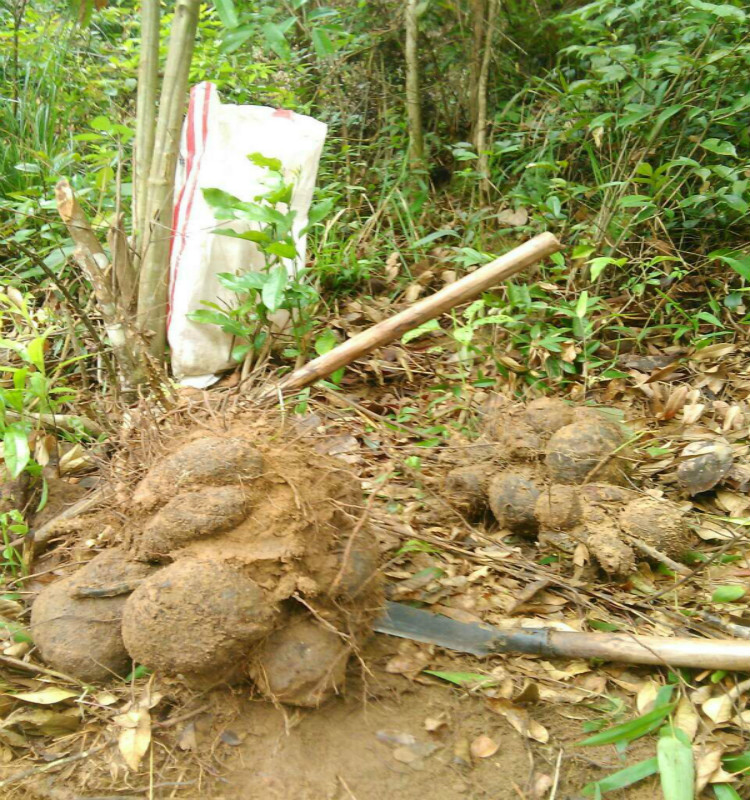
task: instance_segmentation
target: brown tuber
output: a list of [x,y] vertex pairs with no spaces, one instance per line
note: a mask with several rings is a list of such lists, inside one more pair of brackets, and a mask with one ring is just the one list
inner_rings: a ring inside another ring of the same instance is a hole
[[254,445],[244,439],[233,437],[207,436],[187,443],[157,463],[136,488],[133,497],[136,506],[148,509],[166,501],[185,488],[199,484],[216,486],[236,484],[259,477],[264,469],[263,456]]
[[539,526],[535,514],[535,506],[540,495],[540,490],[533,481],[519,474],[511,472],[503,472],[493,477],[488,488],[488,494],[490,507],[500,526],[513,532],[527,536],[532,536],[536,534]]
[[633,550],[613,532],[609,531],[590,534],[587,543],[588,549],[593,557],[606,573],[619,577],[625,577],[635,569],[635,556]]
[[137,553],[141,557],[156,560],[167,556],[193,539],[227,530],[241,523],[247,514],[247,504],[245,495],[240,486],[221,486],[204,488],[178,495],[171,500],[148,522],[135,543]]
[[444,482],[443,491],[447,502],[458,511],[472,519],[481,515],[487,509],[487,465],[468,465],[453,469],[447,475]]
[[536,432],[550,435],[565,426],[573,422],[573,409],[560,399],[544,397],[533,401],[528,404],[523,415],[524,421]]
[[[96,683],[127,674],[132,669],[132,662],[123,642],[121,631],[121,620],[128,593],[141,580],[153,572],[153,568],[141,563],[127,561],[124,553],[116,549],[101,553],[73,575],[59,580],[43,589],[32,606],[31,627],[34,640],[44,661],[53,668],[86,682]],[[96,597],[96,592],[100,592],[113,595]]]
[[346,666],[351,650],[342,637],[308,618],[300,618],[269,636],[252,656],[250,668],[250,675],[264,695],[273,701],[306,707],[316,707],[342,690],[345,680]]
[[546,449],[546,463],[552,481],[565,484],[579,484],[584,482],[590,475],[600,481],[618,483],[623,480],[626,463],[622,458],[614,453],[623,443],[623,432],[617,425],[595,419],[588,419],[562,427],[551,438]]
[[692,547],[694,537],[686,522],[684,512],[677,506],[671,502],[650,497],[642,497],[627,504],[620,514],[620,526],[624,532],[644,542],[651,547],[674,559],[679,559]]
[[126,648],[135,661],[168,674],[179,674],[189,678],[208,679],[213,683],[232,678],[239,662],[249,650],[252,644],[270,632],[276,609],[267,600],[263,591],[256,583],[225,563],[185,558],[171,564],[144,581],[128,599],[123,612],[122,632]]
[[536,501],[535,508],[535,515],[542,529],[553,531],[558,530],[570,530],[576,526],[582,521],[583,511],[579,497],[579,489],[568,485],[554,484],[543,490]]

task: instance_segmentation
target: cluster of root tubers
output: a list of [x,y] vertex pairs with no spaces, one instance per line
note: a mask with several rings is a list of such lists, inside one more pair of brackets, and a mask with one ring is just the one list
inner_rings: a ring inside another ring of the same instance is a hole
[[118,547],[103,551],[75,573],[42,589],[32,608],[32,629],[42,657],[53,667],[89,683],[127,674],[135,662],[198,686],[251,679],[265,697],[284,703],[314,707],[343,688],[347,662],[381,605],[377,547],[369,530],[359,523],[363,507],[360,486],[342,463],[321,456],[302,441],[283,442],[250,425],[222,433],[190,432],[150,468],[125,504],[127,519]]
[[657,551],[670,559],[680,559],[695,541],[684,511],[674,502],[642,494],[633,482],[627,432],[622,423],[602,410],[586,407],[573,407],[558,399],[542,398],[515,409],[496,398],[487,406],[482,420],[483,438],[477,449],[481,458],[457,467],[447,474],[444,484],[445,497],[457,511],[475,521],[490,512],[502,530],[536,542],[542,549],[572,553],[578,544],[584,544],[601,568],[611,576],[626,577],[635,567],[635,549]]

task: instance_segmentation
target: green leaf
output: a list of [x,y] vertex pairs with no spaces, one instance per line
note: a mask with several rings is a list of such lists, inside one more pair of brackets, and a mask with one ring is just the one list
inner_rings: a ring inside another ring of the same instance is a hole
[[693,6],[694,8],[708,12],[720,18],[731,18],[743,22],[746,18],[745,12],[735,6],[727,4],[717,4],[706,2],[703,0],[687,0],[689,5]]
[[414,539],[409,540],[396,551],[395,555],[398,556],[412,552],[435,553],[440,552],[439,549],[430,544],[420,540]]
[[427,670],[423,673],[431,675],[464,688],[473,688],[479,686],[489,686],[497,683],[497,679],[493,678],[489,676],[476,673]]
[[311,34],[313,47],[318,58],[324,59],[334,54],[335,49],[333,44],[325,29],[318,27],[314,27]]
[[575,314],[579,319],[583,319],[586,315],[588,307],[588,293],[585,289],[581,294],[576,304]]
[[600,794],[625,788],[658,772],[658,765],[657,758],[651,758],[630,766],[618,771],[595,783],[589,784],[582,790],[584,795],[597,794],[597,788]]
[[265,244],[272,240],[270,237],[265,231],[251,230],[240,232],[230,229],[220,229],[213,232],[217,235],[222,235],[232,238],[236,238],[260,244]]
[[327,329],[315,340],[314,347],[317,354],[321,356],[330,351],[338,344],[337,337],[331,329]]
[[333,207],[335,202],[333,198],[327,198],[322,201],[312,206],[308,214],[308,222],[306,227],[308,228],[322,221],[329,214]]
[[735,146],[730,142],[716,138],[709,138],[699,143],[702,148],[718,155],[737,157]]
[[231,352],[231,357],[233,360],[238,362],[243,361],[248,354],[252,349],[251,345],[245,344],[234,346]]
[[441,327],[439,323],[436,319],[432,319],[413,329],[407,332],[402,336],[401,341],[402,344],[406,344],[411,341],[431,331],[441,330]]
[[242,201],[238,198],[231,194],[222,190],[214,188],[204,188],[202,192],[205,200],[214,212],[215,216],[220,219],[233,219],[235,215],[235,211],[238,206],[242,205]]
[[746,752],[736,755],[723,756],[722,761],[722,765],[725,770],[733,773],[746,772],[750,770],[750,751],[744,751]]
[[13,479],[17,478],[21,474],[28,464],[30,460],[30,452],[27,432],[20,424],[12,424],[6,428],[3,435],[4,457],[5,463]]
[[430,243],[440,238],[447,236],[459,237],[459,235],[456,231],[449,229],[441,229],[433,232],[420,239],[413,243],[410,247],[412,249],[418,248]]
[[729,784],[712,784],[716,800],[742,800],[742,799],[738,792]]
[[288,280],[288,274],[286,269],[283,265],[279,265],[269,272],[268,278],[262,290],[262,300],[267,309],[272,313],[278,310],[282,305]]
[[218,325],[224,332],[237,336],[244,337],[248,335],[248,330],[246,326],[222,312],[205,309],[199,309],[187,315],[188,319],[204,324],[213,324]]
[[660,737],[657,746],[657,759],[664,800],[694,800],[694,778],[695,768],[692,748],[676,737],[669,735]]
[[44,353],[45,337],[36,337],[26,346],[26,358],[40,373],[44,374],[45,370]]
[[725,252],[713,251],[708,257],[717,259],[728,265],[746,280],[750,281],[750,254],[746,254],[738,251],[733,251]]
[[233,0],[214,0],[215,7],[220,20],[225,27],[232,29],[237,27],[239,22]]
[[593,619],[588,620],[589,625],[592,629],[607,632],[615,632],[621,629],[615,624],[604,621]]
[[594,735],[580,742],[578,746],[595,746],[620,742],[627,742],[645,735],[656,729],[674,708],[675,702],[658,706],[648,713],[625,723],[620,724]]
[[743,586],[737,585],[725,585],[716,588],[711,597],[712,602],[719,603],[728,603],[737,601],[745,595],[747,590]]
[[255,165],[262,168],[266,168],[279,173],[282,169],[282,162],[277,158],[267,157],[260,153],[255,152],[248,155],[247,158]]
[[113,124],[107,117],[103,116],[98,116],[90,121],[90,127],[96,130],[107,132],[111,131]]
[[265,248],[266,252],[273,254],[286,259],[295,259],[297,256],[297,251],[294,244],[286,242],[273,242]]
[[267,280],[267,274],[249,271],[238,275],[234,275],[230,273],[219,273],[217,276],[221,284],[232,291],[239,293],[255,291],[261,291]]
[[283,60],[289,60],[291,57],[291,50],[281,27],[274,23],[268,22],[263,25],[261,29],[267,45]]

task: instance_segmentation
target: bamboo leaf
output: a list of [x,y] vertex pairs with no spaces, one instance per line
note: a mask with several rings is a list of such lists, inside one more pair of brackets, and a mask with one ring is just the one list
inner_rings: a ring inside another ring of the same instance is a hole
[[584,795],[592,795],[599,796],[603,793],[625,788],[658,772],[658,765],[657,758],[652,758],[630,766],[618,771],[595,783],[589,784],[582,790]]
[[579,746],[595,746],[620,742],[626,742],[643,736],[656,729],[675,707],[675,702],[664,705],[659,705],[650,712],[626,723],[618,725],[596,734],[580,742]]
[[669,735],[660,737],[657,747],[657,759],[664,800],[693,800],[694,793],[695,766],[692,748],[681,741],[676,736]]

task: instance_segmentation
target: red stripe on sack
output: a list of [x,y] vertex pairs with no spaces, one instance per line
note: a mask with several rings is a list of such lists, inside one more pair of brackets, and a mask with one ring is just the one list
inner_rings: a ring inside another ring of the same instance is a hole
[[[170,265],[172,249],[176,238],[180,236],[180,248],[170,272],[171,284],[167,312],[167,333],[170,328],[175,289],[181,261],[186,245],[189,222],[196,190],[198,172],[206,146],[210,100],[214,86],[206,81],[203,85],[204,96],[201,123],[200,147],[196,148],[195,107],[200,86],[192,87],[190,96],[187,125],[187,155],[184,181],[173,215],[173,235],[170,247]],[[178,230],[179,218],[186,193],[187,199],[184,218]]]

